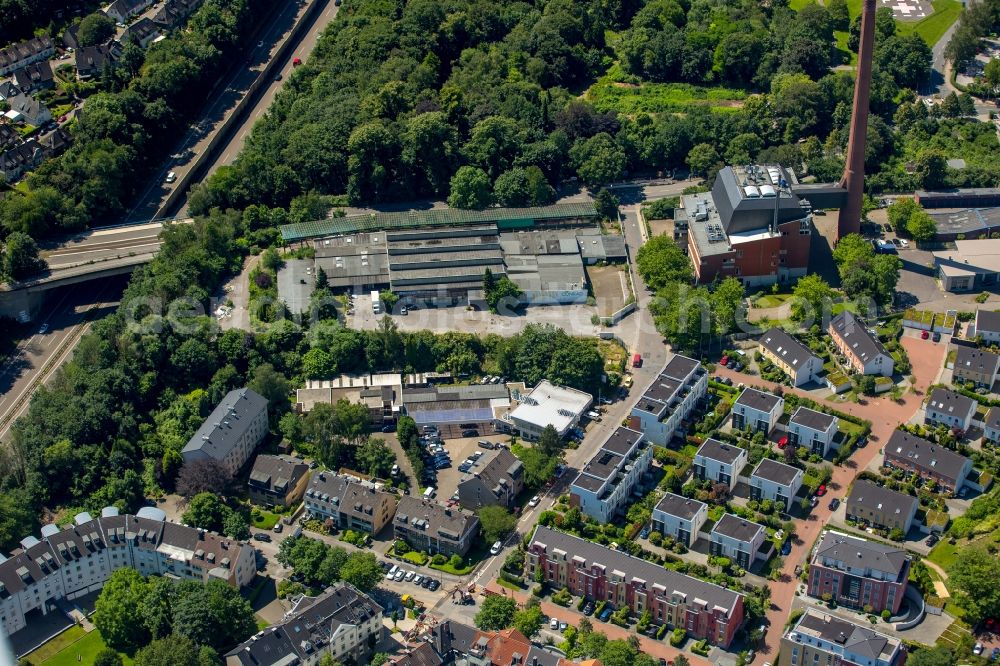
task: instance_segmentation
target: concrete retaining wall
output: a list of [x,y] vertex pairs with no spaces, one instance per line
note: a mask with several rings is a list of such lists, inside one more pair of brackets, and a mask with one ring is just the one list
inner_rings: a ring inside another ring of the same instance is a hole
[[206,147],[198,156],[188,171],[177,182],[173,190],[156,213],[155,218],[166,217],[168,212],[177,208],[186,197],[191,184],[200,180],[201,172],[210,161],[225,140],[229,138],[254,102],[263,88],[272,81],[276,70],[280,70],[281,66],[291,50],[293,44],[297,43],[313,15],[322,7],[327,4],[328,0],[309,0],[311,4],[291,32],[282,42],[277,50],[230,115],[224,121]]

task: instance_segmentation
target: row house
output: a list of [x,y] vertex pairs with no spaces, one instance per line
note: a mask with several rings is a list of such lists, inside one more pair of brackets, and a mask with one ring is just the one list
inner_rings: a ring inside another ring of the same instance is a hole
[[685,434],[687,421],[691,413],[706,396],[708,384],[708,373],[698,361],[681,355],[674,355],[632,408],[629,427],[642,432],[650,443],[665,447],[675,437],[681,437]]
[[972,470],[972,461],[962,455],[904,431],[895,430],[884,448],[884,466],[900,469],[914,473],[925,479],[932,479],[949,491],[956,493],[961,489]]
[[893,615],[897,614],[902,604],[908,582],[911,559],[906,550],[831,530],[825,531],[815,549],[809,568],[808,594],[818,599],[828,594],[840,605],[856,609],[867,609],[876,614],[888,609]]
[[48,60],[55,52],[55,45],[49,36],[43,35],[11,45],[0,50],[0,76],[6,76],[21,68],[43,60]]
[[732,409],[732,427],[737,430],[743,430],[748,427],[752,430],[769,434],[776,426],[784,408],[784,399],[778,396],[752,388],[746,387],[735,402]]
[[517,497],[524,487],[524,464],[506,448],[485,451],[476,463],[475,468],[462,477],[457,485],[460,506],[470,510],[476,510],[485,506],[499,506],[509,509],[513,509]]
[[845,514],[847,518],[887,530],[900,529],[905,535],[912,526],[917,512],[919,503],[916,497],[897,492],[863,479],[855,482],[846,500]]
[[650,467],[653,455],[653,447],[646,442],[643,433],[619,426],[608,438],[594,456],[588,461],[572,484],[570,490],[570,504],[580,508],[582,512],[602,523],[610,522],[626,505],[628,499]]
[[987,414],[984,424],[984,438],[995,445],[1000,444],[1000,407],[992,407]]
[[375,488],[373,484],[326,472],[319,472],[314,474],[304,494],[305,508],[309,515],[321,520],[331,519],[338,529],[360,531],[375,535],[391,522],[397,508],[398,496]]
[[575,595],[606,602],[615,608],[627,607],[636,617],[649,610],[654,624],[683,628],[690,635],[728,649],[744,620],[744,604],[743,595],[592,542],[539,525],[535,530],[526,553],[525,569],[529,577],[539,576],[544,581],[557,587],[566,587]]
[[762,355],[773,363],[789,376],[793,385],[797,387],[813,381],[817,381],[818,376],[823,370],[823,361],[804,344],[782,329],[775,327],[765,332],[759,340]]
[[947,427],[967,431],[971,426],[976,413],[978,403],[974,400],[958,393],[942,388],[936,388],[932,392],[925,408],[925,423],[937,425],[943,425]]
[[309,466],[297,459],[286,455],[272,455],[262,454],[257,456],[251,470],[248,482],[248,491],[251,502],[260,506],[275,507],[295,507],[302,499],[309,481]]
[[255,550],[251,545],[199,529],[168,522],[162,510],[145,506],[135,515],[120,514],[115,507],[106,507],[97,519],[85,512],[76,515],[72,524],[64,528],[52,524],[42,527],[41,538],[29,536],[22,539],[20,548],[7,557],[0,556],[0,635],[9,636],[26,627],[28,613],[39,610],[44,616],[62,600],[72,600],[101,589],[113,572],[123,567],[134,568],[144,575],[158,575],[202,581],[221,580],[238,588],[249,584],[256,574]]
[[880,375],[888,377],[892,376],[895,362],[875,333],[867,329],[863,322],[846,309],[830,321],[827,331],[831,339],[854,372],[864,375]]
[[959,345],[957,349],[953,370],[953,382],[970,382],[979,387],[984,387],[991,390],[1000,373],[1000,355],[988,350]]
[[812,453],[825,457],[834,445],[835,438],[839,428],[838,418],[800,405],[790,418],[787,429],[789,439],[788,443],[793,446],[807,448]]

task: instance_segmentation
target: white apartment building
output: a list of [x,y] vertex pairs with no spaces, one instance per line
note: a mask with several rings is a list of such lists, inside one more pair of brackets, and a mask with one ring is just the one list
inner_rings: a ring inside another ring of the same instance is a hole
[[764,548],[767,536],[766,529],[761,525],[738,517],[732,514],[725,514],[714,527],[711,533],[711,537],[709,551],[711,555],[729,558],[735,564],[745,569],[749,569],[757,559],[763,558],[766,552]]
[[225,396],[182,450],[182,458],[186,463],[201,460],[216,460],[233,476],[247,462],[258,444],[268,433],[267,400],[249,388],[242,388],[230,392]]
[[708,383],[708,373],[698,361],[681,355],[674,355],[634,406],[631,413],[630,427],[643,433],[651,443],[664,447],[676,436],[684,436],[683,426],[693,410],[706,395]]
[[770,500],[781,506],[785,511],[789,511],[802,484],[804,475],[802,470],[764,457],[751,475],[750,494],[751,499],[760,500]]
[[727,444],[715,439],[708,439],[698,450],[693,461],[693,476],[697,479],[727,484],[731,490],[735,486],[738,476],[747,463],[748,459],[748,451],[732,444]]
[[27,536],[21,542],[21,548],[13,552],[9,558],[0,557],[0,634],[8,636],[26,626],[26,614],[39,609],[43,615],[54,609],[56,600],[73,599],[101,589],[112,573],[122,567],[134,568],[144,575],[160,575],[204,581],[217,578],[235,586],[246,586],[256,574],[255,550],[251,545],[197,529],[167,522],[161,509],[146,506],[135,515],[120,515],[115,507],[107,507],[97,519],[86,513],[77,514],[72,525],[62,529],[54,525],[43,526],[41,537]]
[[839,423],[837,417],[804,407],[800,405],[790,418],[787,429],[790,445],[809,448],[810,452],[825,457],[833,446]]
[[554,385],[547,380],[543,380],[527,395],[522,397],[520,403],[509,415],[510,424],[519,431],[523,438],[536,441],[547,426],[552,425],[561,438],[578,424],[582,416],[589,408],[594,398],[589,394],[572,388]]
[[732,407],[732,424],[734,429],[741,430],[748,427],[755,431],[760,431],[766,434],[773,430],[783,412],[784,402],[783,398],[749,387],[743,390]]
[[653,447],[646,442],[642,433],[620,426],[612,433],[593,457],[587,463],[574,481],[570,489],[570,504],[580,508],[582,512],[606,524],[624,507],[629,497],[649,468],[653,454]]
[[707,504],[667,492],[652,512],[652,529],[659,532],[665,536],[671,536],[677,541],[689,548],[698,540],[698,536],[708,517],[708,509]]

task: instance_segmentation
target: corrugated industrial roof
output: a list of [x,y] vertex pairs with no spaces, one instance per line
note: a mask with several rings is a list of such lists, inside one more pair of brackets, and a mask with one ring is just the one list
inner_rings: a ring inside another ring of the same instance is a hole
[[555,204],[549,206],[520,208],[491,208],[483,210],[438,209],[415,211],[377,213],[366,215],[326,219],[281,226],[281,232],[284,242],[294,242],[318,236],[433,226],[447,226],[523,220],[547,220],[567,218],[595,218],[597,213],[592,202]]

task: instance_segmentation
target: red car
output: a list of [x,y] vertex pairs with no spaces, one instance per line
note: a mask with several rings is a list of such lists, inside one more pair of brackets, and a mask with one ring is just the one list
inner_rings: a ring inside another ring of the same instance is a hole
[[723,356],[720,360],[720,364],[723,366],[727,366],[729,361],[729,357],[727,356]]
[[826,491],[826,486],[824,485],[820,485],[816,492],[816,496],[821,496],[825,495]]
[[777,444],[778,448],[780,449],[784,449],[788,444],[788,437],[786,436],[782,436],[779,440]]
[[921,332],[921,339],[923,339],[925,340],[929,338],[929,332],[925,330]]
[[299,57],[295,57],[292,62],[293,66],[297,67],[301,65],[302,61]]

